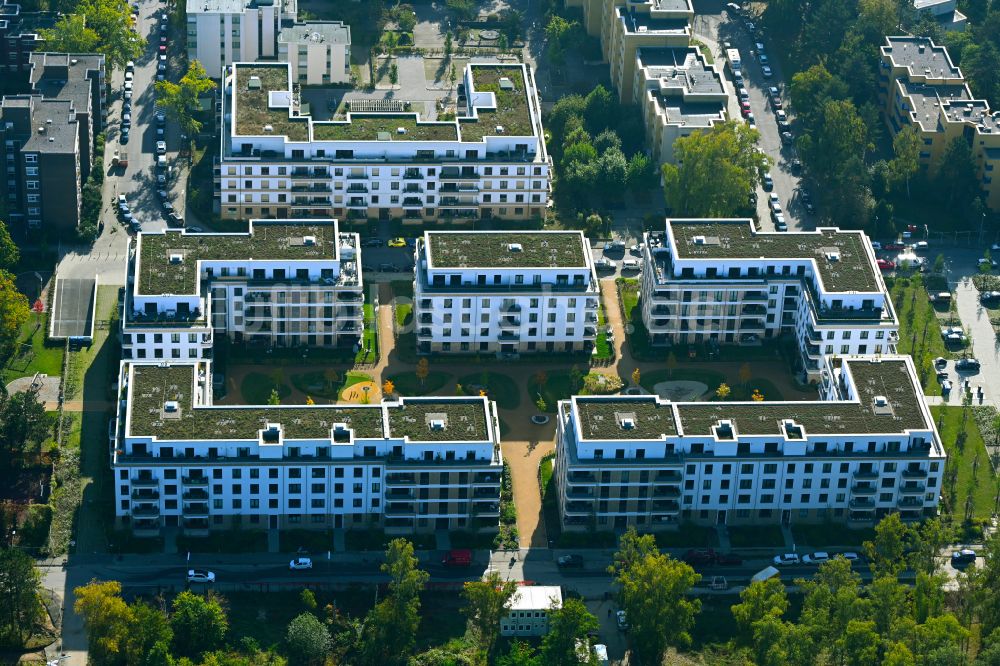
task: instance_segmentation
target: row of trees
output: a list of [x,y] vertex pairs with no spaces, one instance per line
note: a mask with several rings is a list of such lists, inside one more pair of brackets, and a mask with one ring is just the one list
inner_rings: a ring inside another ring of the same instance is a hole
[[656,187],[658,180],[656,165],[644,152],[644,131],[637,107],[620,105],[611,91],[599,85],[586,96],[572,95],[562,97],[553,107],[547,118],[548,144],[553,157],[557,179],[558,204],[566,211],[585,209],[593,205],[619,204],[627,190],[643,192]]
[[60,9],[64,14],[52,28],[39,31],[46,42],[46,49],[53,52],[86,53],[95,52],[104,54],[109,67],[123,69],[127,62],[137,60],[145,50],[146,42],[131,26],[131,9],[127,0],[79,0],[75,2],[60,0]]

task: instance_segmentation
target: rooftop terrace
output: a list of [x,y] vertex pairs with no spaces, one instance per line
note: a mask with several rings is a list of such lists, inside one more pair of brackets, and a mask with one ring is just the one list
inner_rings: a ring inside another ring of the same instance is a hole
[[562,268],[586,267],[586,242],[580,232],[545,232],[514,231],[501,233],[475,232],[426,232],[425,237],[429,249],[429,268],[496,268],[500,269],[557,267]]
[[[148,436],[162,440],[257,440],[259,431],[269,423],[280,423],[285,439],[324,439],[330,437],[335,424],[344,423],[354,432],[355,438],[378,439],[385,437],[407,437],[413,442],[490,441],[490,431],[487,427],[487,401],[480,398],[405,399],[398,403],[367,405],[261,406],[193,406],[194,365],[151,365],[133,364],[130,397],[131,419],[128,437]],[[163,408],[167,401],[177,401],[179,410],[168,415]],[[387,414],[390,433],[383,432]]]
[[[152,234],[141,233],[138,237],[137,249],[138,293],[147,295],[160,294],[198,294],[198,260],[234,261],[265,260],[335,260],[338,256],[338,233],[336,223],[270,223],[256,220],[248,233],[216,234],[192,234],[176,231]],[[172,256],[181,255],[180,262],[172,261]]]
[[731,222],[713,222],[668,220],[668,231],[672,231],[680,259],[745,259],[749,260],[788,259],[813,260],[825,290],[829,292],[876,292],[881,289],[874,267],[866,248],[867,240],[862,232],[821,229],[814,232],[756,232],[749,220],[735,220]]
[[350,113],[348,121],[313,122],[313,135],[316,140],[392,141],[458,141],[458,133],[455,121],[433,122],[420,122],[418,114],[358,114]]

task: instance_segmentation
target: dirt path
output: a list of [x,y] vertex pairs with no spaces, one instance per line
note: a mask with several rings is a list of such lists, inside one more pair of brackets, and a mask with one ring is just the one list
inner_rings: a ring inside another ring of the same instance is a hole
[[376,383],[381,386],[383,382],[383,374],[388,365],[390,356],[395,349],[394,320],[394,309],[393,305],[394,293],[389,283],[380,283],[379,288],[379,306],[377,314],[379,353],[379,359],[374,368],[368,371],[373,377]]
[[520,547],[525,548],[549,548],[542,514],[540,491],[538,480],[538,470],[541,458],[555,449],[553,441],[540,442],[528,441],[513,441],[505,439],[502,444],[502,452],[510,468],[514,499],[518,514],[518,527],[520,538]]
[[599,281],[604,309],[606,323],[611,326],[614,333],[613,343],[615,354],[615,363],[608,369],[615,371],[626,381],[629,377],[636,364],[625,342],[626,337],[617,288],[614,280],[606,279]]

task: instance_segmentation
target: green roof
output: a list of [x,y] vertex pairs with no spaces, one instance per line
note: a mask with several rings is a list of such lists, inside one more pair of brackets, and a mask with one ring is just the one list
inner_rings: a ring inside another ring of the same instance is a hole
[[[284,64],[239,64],[234,66],[235,74],[233,85],[235,93],[235,135],[240,136],[286,136],[289,140],[304,142],[309,140],[308,117],[295,118],[291,117],[289,108],[271,108],[269,97],[270,91],[289,91],[290,87],[288,66]],[[259,77],[260,87],[250,88],[250,77]],[[270,126],[273,130],[265,131],[265,126]]]
[[[721,419],[733,421],[738,435],[764,435],[783,436],[783,421],[792,420],[805,429],[807,435],[834,435],[900,433],[908,429],[930,429],[933,425],[927,422],[921,409],[922,393],[914,385],[903,360],[873,361],[854,359],[845,362],[853,378],[853,383],[859,403],[830,401],[754,403],[686,403],[677,405],[684,435],[694,436],[712,435],[712,428]],[[891,408],[890,413],[877,413],[874,403],[875,396],[885,396]]]
[[[385,114],[352,114],[349,121],[333,122],[313,122],[313,135],[315,140],[344,140],[367,141],[381,140],[396,141],[458,141],[458,132],[455,122],[419,122],[417,114],[403,114],[399,115]],[[398,132],[400,128],[406,129],[405,133]]]
[[[236,261],[259,260],[332,260],[337,258],[337,226],[331,223],[271,224],[262,220],[253,223],[250,233],[216,234],[190,234],[173,231],[156,234],[140,234],[138,245],[138,293],[146,295],[167,294],[198,294],[198,260]],[[171,263],[171,255],[183,255],[180,263]],[[310,235],[315,242],[307,245],[304,239]]]
[[[486,136],[497,136],[496,127],[503,126],[503,136],[534,136],[535,132],[531,122],[524,72],[520,66],[472,65],[472,76],[475,92],[494,92],[496,101],[496,110],[478,109],[478,122],[468,119],[460,119],[462,141],[480,141]],[[513,84],[513,90],[503,90],[500,83],[503,78],[509,79]]]
[[[416,442],[463,441],[478,442],[490,440],[490,430],[487,426],[487,401],[474,398],[404,399],[400,405],[226,406],[192,406],[194,365],[165,366],[134,364],[131,394],[131,420],[128,435],[132,437],[155,437],[162,441],[177,440],[255,440],[268,422],[281,424],[285,439],[321,439],[330,437],[335,424],[346,423],[357,438],[407,437]],[[177,401],[179,408],[175,416],[164,415],[163,408],[167,401]],[[384,416],[388,412],[390,434],[384,433]],[[437,427],[440,420],[444,427]]]
[[613,439],[633,440],[638,439],[660,439],[677,434],[673,416],[673,407],[671,403],[657,401],[655,397],[622,398],[618,399],[590,399],[578,396],[575,400],[579,422],[579,427],[583,438],[592,440]]
[[[881,290],[874,266],[868,255],[865,245],[868,241],[861,232],[825,229],[814,232],[753,232],[749,221],[719,222],[690,222],[671,220],[670,224],[680,259],[810,259],[815,261],[824,289],[829,292],[877,292]],[[826,254],[835,249],[838,259],[831,260]],[[696,244],[695,237],[703,237]]]
[[[432,268],[455,268],[462,267],[485,268],[539,268],[548,267],[573,268],[586,266],[586,242],[581,232],[545,232],[511,231],[507,232],[431,232],[427,234]],[[519,245],[520,249],[510,249],[512,244]]]

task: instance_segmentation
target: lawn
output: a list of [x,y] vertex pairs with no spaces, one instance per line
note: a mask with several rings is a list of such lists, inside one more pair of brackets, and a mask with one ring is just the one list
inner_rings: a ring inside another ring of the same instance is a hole
[[45,316],[33,313],[21,328],[15,351],[7,361],[4,371],[4,383],[20,377],[31,376],[38,372],[57,377],[61,376],[64,348],[62,344],[46,345]]
[[872,540],[874,536],[874,528],[864,528],[852,529],[843,524],[829,522],[820,524],[793,524],[791,528],[795,540],[796,546],[818,548],[824,548],[836,546],[860,547],[864,541]]
[[595,343],[596,353],[593,358],[596,360],[609,360],[613,358],[613,345],[609,342],[606,330],[606,319],[603,304],[599,304],[598,311],[598,332]]
[[176,538],[177,551],[181,553],[189,552],[204,553],[230,553],[267,552],[267,532],[263,530],[251,530],[231,529],[223,531],[214,532],[204,537],[195,537],[182,534],[178,534]]
[[[387,535],[382,529],[353,529],[345,532],[345,542],[348,550],[363,551],[384,551],[390,541],[397,537],[393,535]],[[426,550],[435,548],[436,540],[433,533],[415,533],[405,537],[413,544],[414,550]]]
[[378,327],[374,307],[370,302],[363,305],[364,329],[362,334],[361,347],[355,355],[354,362],[357,364],[372,364],[376,363],[379,357],[377,333]]
[[890,280],[890,291],[900,324],[900,339],[897,345],[899,353],[912,355],[926,395],[941,395],[941,389],[933,369],[933,359],[939,356],[952,356],[946,348],[940,334],[938,319],[927,293],[923,280],[919,275],[907,278],[901,277]]
[[322,531],[305,529],[289,529],[279,531],[279,551],[284,552],[294,552],[300,547],[312,553],[321,553],[333,549],[333,534],[331,529]]
[[501,409],[516,409],[521,401],[520,390],[516,382],[506,375],[485,370],[479,373],[470,374],[459,378],[458,383],[461,384],[466,394],[476,394],[481,386],[486,388],[490,399],[494,400]]
[[547,379],[545,385],[540,387],[533,379],[529,380],[528,387],[529,398],[535,403],[541,394],[545,404],[545,411],[551,413],[556,411],[558,401],[567,399],[579,389],[570,371],[560,371],[546,372]]
[[627,340],[633,357],[640,360],[649,359],[653,356],[649,344],[648,333],[642,320],[642,314],[639,305],[639,291],[640,287],[639,280],[635,278],[618,278],[617,283],[619,288],[621,305],[623,312],[623,323],[626,329]]
[[388,377],[395,387],[395,392],[402,396],[421,396],[430,394],[445,387],[454,375],[450,373],[435,371],[429,371],[427,377],[422,381],[416,376],[415,372],[403,372]]
[[240,390],[245,404],[254,405],[262,405],[267,404],[273,390],[277,389],[279,397],[283,399],[291,395],[291,389],[283,380],[283,376],[279,371],[270,375],[259,372],[250,372],[241,380]]
[[967,511],[967,503],[971,502],[971,513],[973,519],[988,519],[991,514],[997,489],[997,479],[992,473],[982,435],[970,408],[967,420],[963,427],[963,408],[955,406],[932,406],[931,411],[938,425],[938,429],[948,457],[945,469],[943,492],[946,508],[953,516],[956,522],[961,522]]
[[717,531],[712,527],[685,522],[679,525],[677,531],[664,531],[654,533],[658,548],[698,547],[718,547]]
[[764,547],[779,547],[784,546],[784,539],[780,526],[774,525],[760,525],[756,526],[731,526],[727,528],[732,548]]

